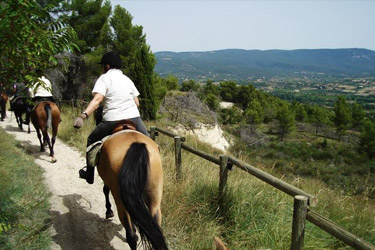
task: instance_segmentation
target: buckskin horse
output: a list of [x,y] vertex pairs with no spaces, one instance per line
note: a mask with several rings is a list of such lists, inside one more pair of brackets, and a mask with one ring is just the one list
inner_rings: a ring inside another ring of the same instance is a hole
[[[51,162],[53,163],[57,161],[54,155],[54,145],[56,140],[56,136],[58,131],[58,127],[60,122],[60,111],[58,107],[55,103],[48,101],[42,101],[37,103],[35,107],[31,113],[31,120],[36,130],[37,134],[40,144],[40,152],[46,152],[44,147],[46,143],[50,149]],[[52,128],[52,136],[51,141],[48,132],[48,128]],[[43,142],[42,139],[42,134],[43,136]]]
[[23,118],[23,114],[25,114],[29,105],[27,102],[26,98],[22,97],[17,97],[12,101],[11,106],[13,111],[15,115],[18,126],[21,131],[23,131],[23,124],[25,124],[28,126],[28,133],[30,133],[30,124],[28,121],[27,125],[24,121]]
[[136,228],[138,228],[143,244],[148,248],[159,250],[168,249],[165,239],[160,226],[162,218],[161,211],[161,205],[163,182],[162,164],[158,146],[153,140],[139,132],[132,130],[124,130],[110,136],[103,144],[97,166],[99,174],[103,180],[105,185],[103,189],[106,200],[106,217],[108,218],[113,216],[109,199],[109,192],[111,191],[116,204],[119,217],[122,224],[125,228],[127,241],[132,250],[136,249],[138,237],[136,234]]

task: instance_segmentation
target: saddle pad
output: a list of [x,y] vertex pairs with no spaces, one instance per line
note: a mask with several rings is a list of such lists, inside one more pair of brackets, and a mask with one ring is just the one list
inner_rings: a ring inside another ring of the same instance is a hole
[[102,146],[105,141],[112,137],[122,133],[128,133],[130,132],[142,134],[142,133],[139,132],[134,130],[123,130],[107,136],[102,139],[102,140],[95,142],[87,147],[86,150],[86,155],[89,167],[90,166],[96,166],[99,160],[101,149]]

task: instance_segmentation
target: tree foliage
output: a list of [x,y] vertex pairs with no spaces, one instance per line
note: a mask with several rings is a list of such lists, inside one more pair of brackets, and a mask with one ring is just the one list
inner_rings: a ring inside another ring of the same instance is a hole
[[235,102],[238,92],[237,86],[236,82],[232,81],[227,81],[220,83],[220,87],[221,91],[220,94],[223,100],[224,101]]
[[346,101],[345,97],[341,96],[339,96],[336,101],[334,106],[334,110],[335,116],[333,117],[333,121],[336,127],[337,132],[339,136],[343,135],[346,129],[350,128],[351,118],[351,112],[350,107]]
[[282,140],[295,129],[295,117],[294,113],[291,109],[287,103],[282,103],[278,108],[276,116],[276,118],[278,122],[279,136],[280,140]]
[[40,4],[36,1],[22,0],[14,0],[10,1],[2,1],[0,5],[0,28],[1,32],[0,41],[0,58],[1,64],[0,77],[7,80],[4,85],[9,85],[17,81],[22,81],[31,84],[36,82],[37,76],[35,69],[45,70],[56,65],[57,61],[55,55],[64,51],[72,51],[75,47],[74,41],[76,37],[76,33],[71,27],[56,19],[52,12],[57,6],[56,1],[51,1],[45,4]]
[[244,116],[247,123],[252,124],[259,124],[263,122],[264,118],[264,111],[260,103],[257,99],[253,99],[248,106],[244,113]]
[[190,80],[183,82],[181,86],[181,91],[186,91],[184,92],[193,91],[198,91],[200,87],[194,80]]
[[111,33],[108,24],[108,19],[111,13],[111,5],[109,1],[105,1],[103,5],[103,0],[65,0],[62,4],[60,11],[60,19],[69,24],[77,32],[77,43],[80,48],[81,53],[84,54],[88,53],[92,51],[101,44],[105,44],[111,40]]
[[359,148],[361,152],[365,152],[371,158],[375,158],[375,123],[372,121],[366,120],[364,123],[363,131],[362,132],[360,138]]
[[361,105],[357,103],[354,103],[351,108],[351,113],[352,127],[356,129],[360,129],[362,127],[364,120],[366,116],[366,114]]

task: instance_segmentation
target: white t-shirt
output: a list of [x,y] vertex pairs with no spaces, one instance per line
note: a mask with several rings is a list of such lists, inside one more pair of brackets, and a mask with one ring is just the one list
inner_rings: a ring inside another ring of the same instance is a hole
[[34,97],[51,97],[53,96],[51,90],[52,92],[52,87],[51,83],[48,79],[43,76],[42,77],[38,79],[44,83],[36,83],[36,87],[33,91],[34,93]]
[[96,93],[102,94],[104,97],[103,120],[106,121],[116,121],[124,119],[128,119],[133,118],[141,116],[140,115],[138,108],[134,100],[139,94],[139,93],[132,80],[122,73],[122,71],[118,69],[110,69],[104,74],[100,76],[96,82],[92,92],[93,96]]

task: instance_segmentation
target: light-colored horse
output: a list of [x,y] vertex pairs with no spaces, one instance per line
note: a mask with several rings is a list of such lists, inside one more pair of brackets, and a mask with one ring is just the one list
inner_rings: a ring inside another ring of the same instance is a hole
[[142,241],[146,247],[150,247],[157,250],[167,249],[167,245],[160,226],[162,218],[161,211],[161,204],[163,184],[163,178],[162,165],[158,145],[150,138],[134,130],[126,130],[113,135],[103,143],[98,164],[98,172],[103,180],[105,185],[103,190],[106,197],[106,214],[107,218],[113,216],[109,199],[109,191],[111,191],[116,204],[119,217],[122,224],[125,228],[127,241],[132,250],[137,249],[137,241],[136,228],[138,228]]

